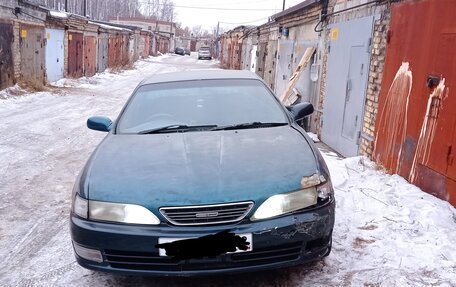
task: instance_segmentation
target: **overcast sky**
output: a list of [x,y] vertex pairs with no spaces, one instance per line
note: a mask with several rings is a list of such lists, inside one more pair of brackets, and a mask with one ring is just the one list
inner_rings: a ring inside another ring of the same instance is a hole
[[[216,27],[219,20],[222,27],[230,29],[240,25],[259,25],[265,23],[268,17],[282,10],[283,0],[173,0],[176,6],[176,10],[177,16],[176,22],[180,22],[185,26],[193,27],[199,25],[210,31]],[[198,9],[186,8],[177,6],[203,7],[212,8],[243,9],[256,9],[256,11],[226,10]],[[296,5],[305,0],[286,0],[286,8]]]

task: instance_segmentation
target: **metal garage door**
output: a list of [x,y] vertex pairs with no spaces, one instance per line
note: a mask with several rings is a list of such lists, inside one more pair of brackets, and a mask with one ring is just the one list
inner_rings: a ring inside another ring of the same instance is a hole
[[286,88],[286,87],[293,72],[291,66],[293,54],[294,40],[285,40],[279,39],[278,48],[278,58],[276,80],[276,87],[275,91],[278,96],[280,96]]
[[373,25],[373,16],[371,16],[340,23],[333,24],[331,28],[331,35],[325,98],[324,97],[322,136],[322,140],[344,156],[357,156],[359,148],[359,140],[361,132],[366,89],[369,71],[370,47]]
[[59,80],[64,77],[64,30],[58,29],[46,29],[46,73],[48,82],[54,82]]
[[98,47],[97,68],[97,72],[101,72],[105,71],[108,65],[108,37],[107,33],[101,33],[98,40]]
[[43,85],[45,80],[45,32],[43,27],[21,24],[20,29],[20,40],[21,62],[21,72],[22,80],[28,83],[38,87]]
[[86,77],[90,77],[94,75],[95,75],[96,71],[97,61],[97,38],[94,36],[84,36],[84,50],[83,48],[84,56],[84,74]]
[[83,34],[75,32],[69,32],[68,37],[68,76],[74,78],[83,77]]

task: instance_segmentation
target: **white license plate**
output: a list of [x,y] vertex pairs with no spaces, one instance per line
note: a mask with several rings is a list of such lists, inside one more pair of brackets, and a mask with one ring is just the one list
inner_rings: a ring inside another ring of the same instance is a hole
[[[244,234],[235,234],[241,237],[246,237],[248,242],[250,243],[247,250],[243,250],[236,248],[238,249],[234,252],[227,252],[229,253],[233,253],[248,252],[253,250],[253,244],[252,235],[251,233],[248,233]],[[161,237],[157,240],[159,244],[168,243],[180,240],[191,239],[193,238],[173,238]],[[159,255],[162,256],[166,256],[166,251],[164,248],[160,248],[159,251]]]

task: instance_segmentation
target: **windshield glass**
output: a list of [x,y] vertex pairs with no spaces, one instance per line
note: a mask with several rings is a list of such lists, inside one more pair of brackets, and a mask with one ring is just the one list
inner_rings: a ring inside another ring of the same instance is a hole
[[137,133],[146,129],[152,129],[170,125],[182,125],[193,126],[212,125],[223,126],[254,122],[277,123],[288,123],[285,113],[278,102],[262,82],[255,80],[229,79],[231,80],[206,80],[151,84],[140,87],[133,96],[119,119],[117,133]]

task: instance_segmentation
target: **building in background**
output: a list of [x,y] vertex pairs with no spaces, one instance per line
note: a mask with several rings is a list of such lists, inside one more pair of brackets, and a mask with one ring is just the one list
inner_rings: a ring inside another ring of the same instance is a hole
[[175,42],[176,28],[176,23],[172,22],[162,21],[144,17],[135,17],[131,18],[125,17],[118,17],[116,18],[111,18],[109,21],[110,23],[127,25],[139,27],[145,30],[149,31],[153,33],[156,39],[157,44],[157,50],[162,53],[166,53],[174,51],[176,46]]

